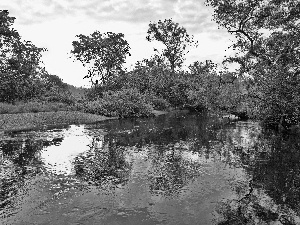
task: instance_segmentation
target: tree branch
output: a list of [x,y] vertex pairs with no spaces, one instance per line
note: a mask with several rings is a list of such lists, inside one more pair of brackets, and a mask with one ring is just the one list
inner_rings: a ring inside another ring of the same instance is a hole
[[240,33],[244,35],[250,42],[250,48],[249,52],[253,55],[257,57],[260,57],[260,55],[254,51],[254,41],[250,36],[250,35],[243,30],[242,29],[238,29],[236,30],[230,30],[227,32],[234,33]]

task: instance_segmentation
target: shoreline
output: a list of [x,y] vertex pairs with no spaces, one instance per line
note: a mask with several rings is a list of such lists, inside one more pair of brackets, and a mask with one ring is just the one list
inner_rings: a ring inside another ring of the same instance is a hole
[[102,121],[114,119],[119,119],[116,117],[108,117],[76,111],[59,111],[55,112],[45,112],[29,113],[7,114],[0,114],[0,133],[7,133],[11,132],[26,131],[40,129],[46,129],[53,128],[59,126],[75,124],[83,124],[94,123]]
[[[95,123],[103,121],[115,119],[119,119],[119,117],[109,117],[97,115],[95,114],[85,113],[77,111],[58,111],[56,112],[45,112],[29,113],[7,114],[0,114],[0,135],[3,133],[17,132],[24,131],[54,128],[60,126],[76,124],[86,124]],[[154,116],[164,115],[169,112],[163,111],[154,110],[153,112]]]

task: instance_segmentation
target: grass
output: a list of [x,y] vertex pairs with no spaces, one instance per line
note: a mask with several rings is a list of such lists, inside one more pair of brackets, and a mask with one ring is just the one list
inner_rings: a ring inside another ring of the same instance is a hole
[[[80,104],[76,106],[70,106],[66,104],[60,103],[50,103],[36,102],[22,103],[20,102],[15,104],[0,103],[0,134],[4,132],[21,131],[25,130],[44,129],[57,126],[72,124],[78,124],[93,123],[109,119],[114,119],[118,117],[108,117],[85,112],[81,109]],[[153,110],[152,114],[156,116],[161,115],[167,113],[163,111]]]
[[45,129],[49,127],[64,125],[69,124],[80,124],[93,123],[109,119],[113,119],[115,118],[110,118],[103,116],[85,113],[72,111],[60,111],[56,112],[48,112],[28,113],[8,114],[4,114],[0,115],[0,131],[9,132],[13,131],[17,131],[37,129]]

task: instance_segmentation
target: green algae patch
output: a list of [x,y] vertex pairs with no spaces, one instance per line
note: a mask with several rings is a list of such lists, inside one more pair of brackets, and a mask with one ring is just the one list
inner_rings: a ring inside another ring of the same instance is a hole
[[7,132],[27,130],[38,129],[45,129],[49,127],[52,127],[64,125],[75,124],[94,123],[110,119],[117,119],[114,117],[108,117],[92,114],[74,111],[60,111],[56,112],[47,112],[29,113],[7,114],[0,114],[0,132]]

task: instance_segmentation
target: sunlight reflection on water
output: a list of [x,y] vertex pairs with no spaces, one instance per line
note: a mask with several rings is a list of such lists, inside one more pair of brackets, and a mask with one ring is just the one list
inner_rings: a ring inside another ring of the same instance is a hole
[[128,120],[111,121],[93,125],[73,125],[66,128],[16,134],[9,139],[0,141],[0,149],[5,161],[0,168],[5,168],[9,173],[3,175],[14,179],[1,179],[6,182],[1,201],[6,202],[0,211],[0,218],[4,219],[5,224],[84,224],[126,224],[130,225],[139,224],[217,224],[216,206],[229,202],[234,203],[249,191],[249,180],[252,176],[250,151],[257,143],[261,131],[258,124],[250,122],[239,122],[222,126],[213,123],[209,124],[209,120],[200,116],[191,115],[183,117],[171,117],[165,116],[154,119]]
[[46,147],[42,150],[40,155],[41,159],[44,163],[46,169],[54,174],[60,174],[69,175],[74,174],[73,166],[72,163],[74,159],[77,155],[86,151],[93,137],[89,136],[84,133],[84,127],[82,124],[81,126],[71,125],[69,129],[65,130],[62,130],[61,134],[64,138],[62,142],[60,143],[59,147],[54,145]]

